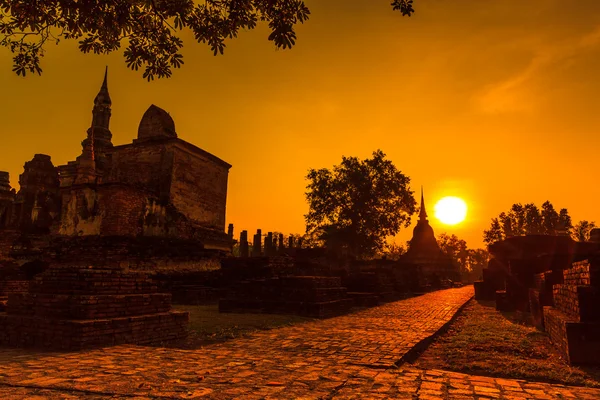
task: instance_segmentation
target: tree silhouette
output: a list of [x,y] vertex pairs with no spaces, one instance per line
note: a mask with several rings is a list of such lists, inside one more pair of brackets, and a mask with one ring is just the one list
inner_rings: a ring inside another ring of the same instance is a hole
[[411,221],[410,216],[416,211],[416,202],[409,188],[410,178],[401,173],[385,155],[380,149],[373,153],[372,158],[361,161],[355,157],[342,157],[342,162],[331,169],[311,169],[306,177],[309,181],[306,194],[309,210],[305,216],[307,233],[318,233],[321,239],[337,248],[343,247],[352,255],[359,257],[369,257],[384,250],[386,238],[397,234],[402,226],[408,227]]
[[573,227],[571,219],[566,208],[564,208],[557,212],[548,200],[542,204],[541,211],[535,204],[531,203],[523,205],[519,203],[513,204],[508,212],[503,212],[499,214],[497,218],[493,218],[489,229],[484,231],[484,242],[490,244],[511,237],[516,236],[537,234],[550,235],[564,234],[569,235]]
[[590,240],[590,233],[592,229],[596,228],[595,222],[593,221],[582,220],[575,225],[572,230],[571,235],[574,240],[583,242]]
[[450,235],[443,233],[438,236],[437,241],[442,251],[443,251],[453,259],[460,267],[462,278],[464,282],[470,282],[479,278],[483,270],[487,265],[489,254],[487,250],[483,249],[469,249],[465,240],[459,238],[454,234]]
[[[267,23],[271,31],[268,40],[273,41],[277,48],[291,48],[296,42],[295,25],[309,19],[310,11],[302,0],[207,0],[200,2],[188,0],[0,0],[0,45],[8,48],[14,55],[13,71],[24,76],[29,72],[41,74],[40,59],[44,53],[44,46],[49,40],[58,43],[63,39],[79,39],[79,49],[85,53],[107,54],[117,50],[126,42],[125,59],[129,68],[136,70],[145,66],[143,77],[149,80],[171,76],[173,68],[179,68],[183,63],[183,57],[180,51],[184,43],[179,36],[181,30],[190,29],[197,42],[208,44],[215,55],[224,53],[225,40],[237,37],[240,30],[255,28],[259,22]],[[411,0],[394,0],[390,5],[407,17],[414,12]]]

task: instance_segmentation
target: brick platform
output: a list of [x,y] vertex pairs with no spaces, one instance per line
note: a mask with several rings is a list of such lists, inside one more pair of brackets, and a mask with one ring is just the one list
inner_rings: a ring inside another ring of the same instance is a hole
[[553,286],[554,307],[543,307],[545,328],[554,343],[569,362],[573,364],[600,364],[600,310],[598,306],[600,302],[600,259],[592,259],[575,263],[572,268],[563,271],[564,283]]
[[32,282],[28,293],[9,293],[6,315],[0,313],[0,344],[15,346],[31,346],[65,350],[77,350],[83,348],[121,344],[156,344],[184,338],[187,334],[188,313],[171,311],[171,294],[157,293],[156,284],[143,272],[127,272],[119,268],[108,268],[54,267],[40,275]]
[[353,300],[346,297],[346,288],[341,287],[341,277],[296,276],[292,277],[269,278],[242,282],[235,286],[228,294],[226,298],[219,301],[219,312],[237,312],[250,311],[257,312],[291,314],[319,318],[325,318],[343,314],[347,312],[353,304]]

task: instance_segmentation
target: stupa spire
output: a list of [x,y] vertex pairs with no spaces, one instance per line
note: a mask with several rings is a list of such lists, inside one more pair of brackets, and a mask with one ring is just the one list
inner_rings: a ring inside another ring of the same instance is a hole
[[423,190],[423,186],[421,186],[421,202],[420,206],[419,219],[422,221],[426,221],[427,219],[427,213],[425,207],[424,197]]

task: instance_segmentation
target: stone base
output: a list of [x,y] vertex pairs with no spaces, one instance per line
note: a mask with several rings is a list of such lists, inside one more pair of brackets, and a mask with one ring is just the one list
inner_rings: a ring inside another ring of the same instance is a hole
[[351,298],[354,302],[354,306],[361,307],[372,307],[377,306],[380,302],[379,296],[375,293],[363,292],[348,292],[347,294],[349,298]]
[[219,312],[238,312],[242,313],[247,312],[280,314],[291,314],[314,318],[329,318],[347,313],[354,304],[353,299],[345,299],[322,302],[288,302],[253,300],[221,299],[219,302]]
[[543,307],[544,321],[545,328],[552,341],[566,359],[571,364],[600,364],[600,322],[577,322],[575,318],[571,317],[552,307]]
[[123,344],[154,345],[178,340],[187,337],[189,316],[188,312],[172,311],[170,312],[121,318],[90,320],[61,320],[46,318],[4,314],[0,314],[0,344],[21,347],[38,347],[48,349],[72,351],[88,348],[109,346]]

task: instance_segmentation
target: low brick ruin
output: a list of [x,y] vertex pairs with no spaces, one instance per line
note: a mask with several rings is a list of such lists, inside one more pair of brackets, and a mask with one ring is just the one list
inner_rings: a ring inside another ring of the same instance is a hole
[[240,282],[228,293],[227,297],[219,301],[219,312],[256,312],[290,314],[319,318],[325,318],[340,315],[349,311],[353,304],[353,300],[348,298],[346,288],[342,287],[340,277],[290,276],[286,277],[259,279]]
[[171,294],[157,293],[157,285],[145,273],[126,271],[118,267],[58,267],[54,266],[36,277],[26,293],[10,293],[8,297],[7,313],[0,313],[0,344],[24,347],[39,347],[62,350],[79,350],[84,348],[125,344],[157,344],[178,340],[187,337],[188,312],[171,311]]
[[574,364],[597,364],[600,359],[600,307],[600,259],[595,258],[574,263],[572,267],[563,271],[564,283],[553,285],[554,306],[543,307],[545,329],[553,342],[569,363]]

